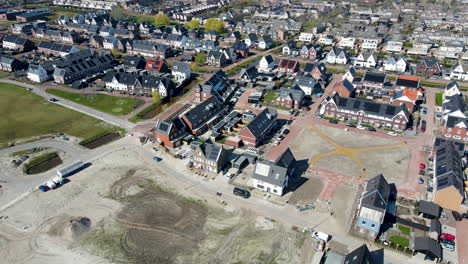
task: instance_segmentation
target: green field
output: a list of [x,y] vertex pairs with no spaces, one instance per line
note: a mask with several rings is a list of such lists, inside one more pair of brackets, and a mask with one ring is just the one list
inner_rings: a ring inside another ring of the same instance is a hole
[[390,242],[395,243],[393,244],[399,245],[403,247],[408,247],[409,245],[409,240],[406,238],[399,236],[393,236],[389,238]]
[[411,231],[411,228],[406,226],[398,225],[399,230],[403,232],[402,233],[406,235],[410,235]]
[[436,93],[436,99],[435,97],[436,101],[436,105],[438,106],[442,106],[443,102],[443,94],[441,93]]
[[117,131],[121,129],[107,123],[47,101],[27,90],[21,87],[9,84],[0,83],[0,110],[2,114],[0,121],[0,145],[26,138],[48,134],[62,132],[68,135],[81,138],[87,138],[106,131]]
[[47,93],[58,96],[95,109],[100,111],[114,115],[125,115],[133,111],[135,108],[144,103],[142,100],[113,96],[102,94],[81,94],[54,89],[48,89]]

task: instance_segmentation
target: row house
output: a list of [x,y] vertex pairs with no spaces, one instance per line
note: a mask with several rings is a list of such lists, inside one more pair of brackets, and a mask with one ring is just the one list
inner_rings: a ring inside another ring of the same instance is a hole
[[47,29],[48,26],[46,21],[39,20],[39,21],[24,23],[17,23],[10,25],[10,30],[13,34],[18,35],[22,34],[29,35],[31,34],[34,29]]
[[186,124],[181,120],[179,116],[177,116],[170,119],[163,120],[157,119],[154,131],[154,135],[155,141],[167,148],[174,148],[178,147],[182,145],[182,141],[185,137],[189,135]]
[[217,174],[226,166],[228,159],[229,152],[221,145],[213,143],[202,143],[196,147],[191,157],[191,161],[194,168],[199,169],[203,171]]
[[[74,23],[67,23],[64,28],[69,31],[73,31],[79,33],[88,33],[89,31],[90,25],[86,24]],[[97,28],[99,28],[98,26]]]
[[135,71],[140,70],[145,68],[146,64],[144,57],[140,56],[126,56],[125,59],[122,64],[126,70]]
[[63,57],[70,54],[75,53],[79,51],[76,47],[47,41],[43,41],[39,44],[38,48],[38,52],[39,52],[46,55],[51,55],[59,57]]
[[338,46],[342,48],[346,48],[347,47],[353,49],[356,41],[356,39],[352,37],[344,37],[342,38],[341,38],[338,44]]
[[365,49],[369,49],[376,50],[381,41],[381,39],[368,38],[364,38],[362,44],[362,48]]
[[395,82],[395,86],[396,90],[410,89],[411,90],[415,91],[419,89],[420,87],[420,82],[419,78],[413,76],[409,76],[399,75],[396,80]]
[[114,90],[134,95],[145,96],[152,96],[153,92],[158,92],[158,93],[162,99],[170,97],[174,94],[175,90],[175,84],[169,78],[150,75],[141,75],[132,73],[118,72],[109,72],[103,79],[108,90]]
[[224,37],[224,41],[228,43],[233,43],[231,44],[238,42],[242,39],[241,34],[239,31],[235,31],[231,32],[227,35]]
[[218,67],[223,67],[227,64],[228,60],[227,56],[226,55],[223,51],[220,51],[210,50],[206,58],[207,62],[207,63],[209,66]]
[[217,96],[212,96],[202,102],[189,110],[181,116],[181,118],[187,126],[189,132],[193,135],[198,136],[209,130],[209,129],[221,119],[228,110],[228,105],[224,104]]
[[421,88],[414,90],[415,89],[405,88],[407,89],[400,90],[395,93],[390,100],[390,102],[394,105],[400,105],[404,104],[407,108],[410,113],[413,113],[416,105],[420,102],[421,102],[424,94]]
[[416,69],[416,73],[430,76],[431,75],[440,75],[442,70],[440,65],[438,61],[436,59],[428,58],[424,58],[422,61],[417,64]]
[[162,44],[156,44],[150,41],[138,40],[134,40],[131,42],[127,42],[126,47],[127,52],[131,54],[138,55],[140,55],[150,57],[155,57],[164,59],[172,55],[172,50],[169,46]]
[[194,102],[201,102],[213,96],[218,96],[216,97],[221,98],[224,91],[228,85],[229,80],[227,74],[221,70],[218,70],[207,80],[202,85],[198,84],[195,88],[195,95]]
[[319,44],[326,46],[333,46],[335,42],[335,40],[333,36],[331,35],[322,34],[319,38],[318,41]]
[[384,68],[385,71],[400,72],[405,72],[408,67],[408,64],[404,58],[395,55],[391,55],[388,59],[385,60],[383,64]]
[[364,50],[355,58],[354,62],[354,66],[357,67],[371,68],[375,68],[377,64],[377,57],[374,50],[370,51],[368,50]]
[[35,46],[33,42],[28,39],[19,37],[20,36],[9,35],[5,35],[2,40],[3,48],[5,49],[17,51],[22,52],[26,52],[32,50]]
[[318,58],[321,58],[322,51],[322,47],[320,45],[316,45],[308,44],[302,47],[300,51],[300,56],[305,59],[309,59],[314,60]]
[[356,98],[342,97],[336,92],[332,97],[328,97],[322,101],[320,109],[320,114],[335,118],[366,124],[402,131],[406,129],[407,124],[410,118],[410,114],[405,105],[396,106],[391,104],[383,104],[372,102],[368,100]]
[[387,45],[385,47],[386,52],[395,52],[397,53],[402,51],[403,46],[403,42],[401,41],[388,41]]
[[310,32],[301,32],[298,38],[299,41],[306,42],[312,42],[314,39],[314,34]]
[[1,57],[0,55],[0,70],[10,72],[14,72],[27,69],[28,67],[28,63],[11,56],[2,55]]
[[294,74],[295,73],[298,71],[300,66],[298,61],[294,60],[291,60],[283,58],[279,63],[277,69],[278,73]]
[[187,37],[182,35],[176,34],[169,34],[163,33],[161,34],[153,34],[151,37],[150,41],[154,42],[155,43],[162,44],[177,48],[182,46],[184,39],[188,39]]
[[364,92],[375,94],[380,94],[383,92],[385,84],[387,80],[387,77],[385,73],[372,72],[368,71],[369,72],[366,72],[361,82],[361,87],[359,87],[359,90],[366,91]]
[[446,92],[444,96],[443,109],[443,134],[445,138],[448,138],[468,142],[468,108],[465,99],[461,93],[457,94],[456,92],[449,96],[449,90],[459,91],[459,85],[455,82],[450,82],[446,87]]
[[59,42],[67,44],[77,44],[80,39],[80,35],[76,32],[69,32],[67,31],[63,32],[59,30],[52,30],[48,29],[46,30],[40,29],[36,29],[32,31],[35,38],[42,39],[48,39],[55,42]]
[[150,58],[152,59],[148,59],[144,68],[151,74],[159,75],[161,73],[169,73],[170,71],[169,67],[166,61],[162,59],[156,58]]
[[465,44],[460,41],[450,41],[452,42],[448,42],[444,45],[439,47],[436,53],[436,57],[439,59],[445,59],[443,58],[454,59],[458,59],[465,49]]
[[80,63],[76,63],[64,68],[56,68],[53,74],[54,81],[58,83],[66,84],[70,84],[74,82],[104,71],[109,69],[117,65],[117,62],[113,56],[109,54],[105,54],[103,55],[99,55],[92,58],[84,61]]
[[277,120],[277,114],[276,110],[270,108],[266,108],[260,113],[241,130],[238,135],[239,139],[241,139],[244,145],[250,147],[257,147],[262,144],[266,136],[271,130]]
[[116,49],[122,52],[126,52],[126,45],[127,41],[128,40],[119,38],[117,37],[109,36],[103,38],[102,47],[102,48],[112,50]]

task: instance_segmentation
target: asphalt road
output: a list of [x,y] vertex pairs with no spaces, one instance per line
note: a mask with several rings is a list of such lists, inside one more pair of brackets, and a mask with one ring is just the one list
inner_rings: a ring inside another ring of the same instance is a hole
[[40,96],[45,98],[47,101],[51,98],[56,98],[60,101],[54,102],[57,104],[71,109],[88,115],[93,117],[104,121],[111,124],[128,130],[129,131],[135,127],[135,124],[128,121],[112,115],[105,113],[99,111],[86,106],[81,105],[76,103],[62,98],[58,98],[49,94],[37,86],[16,81],[7,79],[0,79],[0,82],[4,83],[8,83],[16,85],[23,87],[32,89],[31,91]]
[[47,147],[59,150],[67,153],[70,155],[76,155],[87,150],[85,147],[77,146],[62,140],[46,139],[19,145],[0,150],[0,156],[7,155],[11,154],[15,152],[41,147]]

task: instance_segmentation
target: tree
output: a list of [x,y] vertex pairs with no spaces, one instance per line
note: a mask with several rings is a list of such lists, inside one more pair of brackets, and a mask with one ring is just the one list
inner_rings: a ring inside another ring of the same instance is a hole
[[220,20],[216,20],[216,19],[211,18],[209,19],[208,19],[205,25],[205,29],[208,30],[212,30],[216,31],[220,33],[223,33],[224,31],[224,22]]
[[125,12],[123,8],[121,7],[116,7],[111,10],[110,15],[111,17],[117,20],[120,20],[124,18],[125,16]]
[[199,20],[195,19],[192,19],[191,21],[187,23],[187,27],[190,29],[196,29],[200,28],[200,24]]
[[111,50],[111,54],[116,58],[118,58],[118,57],[120,54],[118,49],[116,48],[115,48]]
[[170,22],[170,20],[167,14],[159,13],[154,18],[154,24],[157,25],[168,25]]
[[160,104],[161,102],[161,97],[159,93],[159,91],[153,91],[152,95],[153,99],[153,100],[156,104]]

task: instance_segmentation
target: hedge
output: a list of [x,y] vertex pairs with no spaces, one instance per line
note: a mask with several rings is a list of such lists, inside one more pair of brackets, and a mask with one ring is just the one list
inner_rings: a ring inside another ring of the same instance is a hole
[[32,158],[28,163],[24,164],[24,166],[23,168],[24,172],[28,172],[31,168],[45,162],[54,158],[58,157],[58,153],[56,152],[49,152],[51,153],[46,153],[36,157]]
[[91,142],[107,135],[112,133],[116,133],[115,132],[109,131],[106,131],[102,132],[91,137],[85,139],[79,142],[79,144],[84,146],[85,145]]

